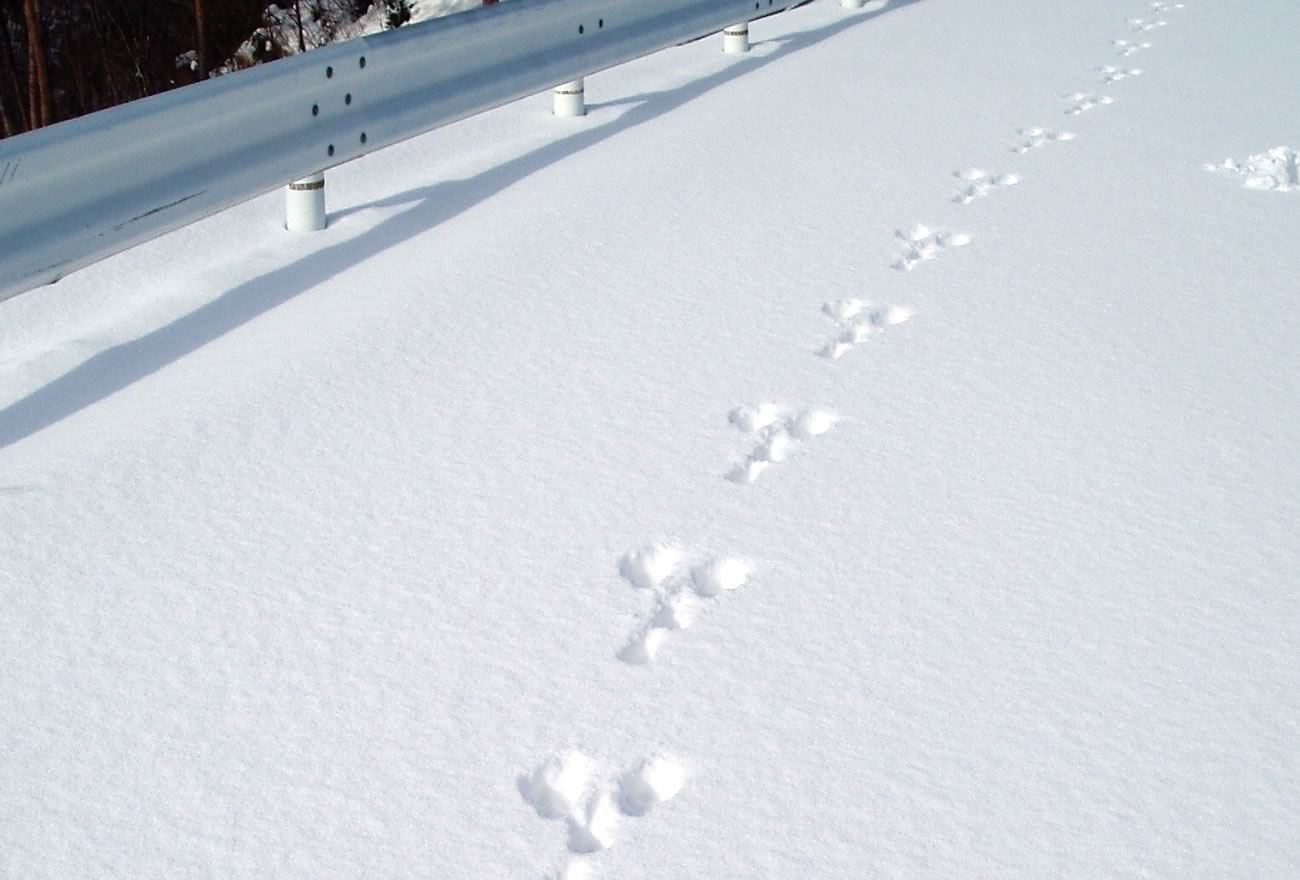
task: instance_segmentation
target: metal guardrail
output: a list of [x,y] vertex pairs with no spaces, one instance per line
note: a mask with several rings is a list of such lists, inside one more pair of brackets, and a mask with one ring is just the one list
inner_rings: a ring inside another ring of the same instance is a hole
[[808,0],[515,0],[340,44],[127,104],[0,142],[0,301],[58,279],[84,266],[276,188],[433,129],[606,68],[800,4]]

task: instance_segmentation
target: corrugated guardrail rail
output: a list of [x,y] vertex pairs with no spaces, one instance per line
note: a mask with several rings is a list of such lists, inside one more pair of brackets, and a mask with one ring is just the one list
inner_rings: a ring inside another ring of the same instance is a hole
[[331,46],[0,141],[0,300],[59,279],[81,267],[283,185],[465,117],[732,25],[799,5],[807,0],[515,0]]

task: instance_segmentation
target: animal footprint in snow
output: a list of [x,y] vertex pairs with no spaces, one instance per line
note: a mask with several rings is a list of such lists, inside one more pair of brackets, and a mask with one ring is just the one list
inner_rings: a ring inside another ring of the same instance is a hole
[[1120,57],[1128,57],[1137,53],[1152,48],[1153,44],[1149,42],[1134,42],[1122,39],[1116,39],[1112,41]]
[[635,628],[617,655],[624,662],[635,665],[648,665],[671,634],[689,627],[713,599],[746,585],[752,569],[748,562],[735,558],[689,559],[676,547],[666,544],[653,544],[627,553],[620,564],[620,574],[636,588],[650,592],[654,598],[651,608]]
[[557,819],[572,815],[588,788],[595,764],[579,751],[569,751],[550,757],[528,774],[521,775],[517,781],[519,790],[524,799],[542,818]]
[[1066,131],[1050,130],[1037,127],[1032,127],[1017,130],[1026,139],[1011,149],[1014,153],[1025,153],[1033,149],[1037,149],[1048,143],[1073,141],[1076,137],[1074,133]]
[[1111,84],[1128,78],[1142,75],[1145,72],[1139,68],[1121,68],[1109,65],[1097,69],[1102,74],[1101,81],[1106,84]]
[[1229,158],[1218,164],[1206,164],[1204,169],[1214,172],[1238,175],[1244,178],[1243,186],[1249,189],[1265,191],[1288,192],[1300,191],[1300,151],[1283,145],[1249,157],[1241,162]]
[[936,231],[922,224],[917,224],[907,230],[896,230],[895,236],[901,250],[893,263],[893,268],[902,271],[910,271],[920,263],[935,259],[944,249],[967,246],[973,238],[966,232]]
[[1128,20],[1131,30],[1137,33],[1144,33],[1168,26],[1168,21],[1160,19],[1154,20],[1149,20],[1141,18],[1134,18]]
[[601,851],[613,845],[621,816],[611,793],[602,791],[597,793],[577,812],[567,818],[567,847],[571,853],[588,854]]
[[1022,181],[1018,175],[1008,173],[996,175],[990,175],[982,169],[973,168],[954,170],[953,176],[964,182],[965,186],[952,201],[962,204],[967,204],[991,194],[995,189],[1018,185]]
[[[534,770],[519,777],[518,788],[525,801],[544,819],[564,819],[566,826],[566,849],[580,857],[598,852],[613,846],[624,817],[641,818],[655,807],[675,797],[685,785],[686,774],[680,765],[670,757],[657,755],[645,758],[621,777],[616,785],[595,784],[595,762],[580,752],[570,751],[546,759]],[[562,870],[552,875],[557,880],[579,880],[589,875],[589,865],[581,859],[572,859]]]
[[764,403],[755,408],[741,407],[733,410],[728,419],[738,430],[757,435],[758,443],[745,459],[728,472],[727,478],[735,483],[752,484],[770,465],[782,462],[801,443],[829,431],[836,423],[836,416],[827,410],[814,408],[795,414],[786,413],[774,403]]
[[572,859],[564,868],[546,875],[546,880],[588,880],[592,875],[592,870],[590,865],[586,860]]
[[1105,95],[1096,95],[1079,92],[1075,92],[1061,96],[1075,103],[1065,111],[1067,115],[1080,115],[1098,106],[1107,106],[1115,103],[1115,98]]
[[821,310],[840,327],[839,331],[819,350],[822,356],[833,360],[838,359],[854,347],[865,342],[876,334],[883,333],[887,328],[907,322],[913,315],[912,310],[900,304],[873,309],[864,301],[857,298],[826,303]]
[[641,761],[635,768],[624,775],[619,784],[619,807],[625,815],[633,817],[644,817],[656,806],[675,797],[685,784],[685,775],[681,767],[672,759],[662,756],[654,756]]

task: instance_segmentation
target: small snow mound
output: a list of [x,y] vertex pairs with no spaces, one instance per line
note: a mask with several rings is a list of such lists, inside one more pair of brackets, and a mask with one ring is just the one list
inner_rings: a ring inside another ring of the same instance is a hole
[[826,343],[819,351],[820,356],[832,360],[838,360],[852,348],[851,344],[838,340]]
[[962,180],[969,182],[975,182],[983,180],[988,176],[984,170],[977,168],[968,168],[959,170],[954,172],[954,176]]
[[792,427],[793,432],[800,438],[809,438],[825,434],[835,425],[837,418],[834,413],[823,409],[811,409],[801,414],[795,421]]
[[962,247],[971,243],[972,237],[969,233],[963,232],[952,232],[946,234],[941,237],[940,242],[944,247]]
[[896,235],[905,241],[916,243],[923,242],[931,238],[933,234],[930,228],[924,225],[919,223],[905,230],[897,230]]
[[591,867],[587,862],[572,860],[562,870],[547,875],[547,880],[589,880],[593,874]]
[[744,560],[727,558],[720,558],[696,567],[692,574],[692,581],[697,594],[706,597],[715,597],[724,592],[734,591],[745,585],[752,572],[752,566]]
[[899,305],[892,305],[874,312],[871,318],[873,324],[878,327],[886,327],[895,326],[907,322],[914,316],[914,312],[910,308]]
[[1075,133],[1067,131],[1051,132],[1048,136],[1050,140],[1066,142],[1074,140],[1077,136]]
[[869,321],[864,321],[853,324],[846,332],[844,336],[844,341],[854,344],[861,344],[865,342],[873,335],[877,328],[875,324]]
[[1300,151],[1286,146],[1279,146],[1237,161],[1230,158],[1217,165],[1211,163],[1204,166],[1206,170],[1239,175],[1244,178],[1243,186],[1251,190],[1285,192],[1300,191]]
[[669,631],[686,629],[694,622],[698,615],[698,605],[692,601],[688,595],[677,595],[660,603],[652,622],[653,627]]
[[556,755],[546,760],[529,774],[520,775],[518,786],[521,794],[542,818],[562,818],[573,812],[587,787],[593,768],[593,762],[580,752],[575,750]]
[[620,563],[620,574],[635,586],[644,589],[657,589],[675,570],[681,558],[680,550],[668,544],[654,544],[629,552]]
[[634,635],[624,647],[617,654],[618,659],[631,665],[648,665],[653,661],[659,649],[667,637],[668,631],[660,627],[651,626],[644,631]]
[[656,806],[673,798],[680,792],[685,783],[685,773],[677,762],[665,756],[655,756],[645,760],[636,768],[624,776],[620,782],[619,804],[625,814],[635,817],[643,816]]
[[738,407],[730,413],[729,420],[736,427],[743,431],[750,433],[761,430],[775,423],[779,417],[780,413],[779,408],[775,403],[765,402],[753,408],[747,407]]
[[774,434],[757,447],[753,454],[753,460],[772,463],[778,463],[785,460],[788,454],[790,446],[790,437],[783,430]]
[[613,845],[620,817],[620,813],[609,792],[602,792],[591,803],[583,814],[569,817],[567,848],[572,852],[582,854],[598,852],[608,848]]
[[743,484],[753,484],[770,465],[769,461],[751,459],[735,467],[728,473],[727,478],[733,482]]
[[1013,173],[1006,173],[993,178],[992,183],[996,186],[1002,187],[1015,186],[1022,182],[1022,177]]
[[854,298],[825,303],[822,308],[823,312],[837,322],[846,322],[854,318],[868,307],[867,302]]

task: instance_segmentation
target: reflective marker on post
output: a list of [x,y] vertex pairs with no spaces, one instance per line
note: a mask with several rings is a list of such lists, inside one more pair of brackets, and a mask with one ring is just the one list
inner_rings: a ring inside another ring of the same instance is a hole
[[749,29],[748,22],[743,22],[727,27],[723,32],[723,49],[726,54],[739,54],[747,52],[750,48],[749,39]]
[[325,192],[325,176],[321,172],[291,183],[286,190],[286,229],[292,232],[302,232],[319,231],[326,228]]
[[553,111],[555,116],[568,118],[586,116],[584,80],[580,78],[554,88]]

